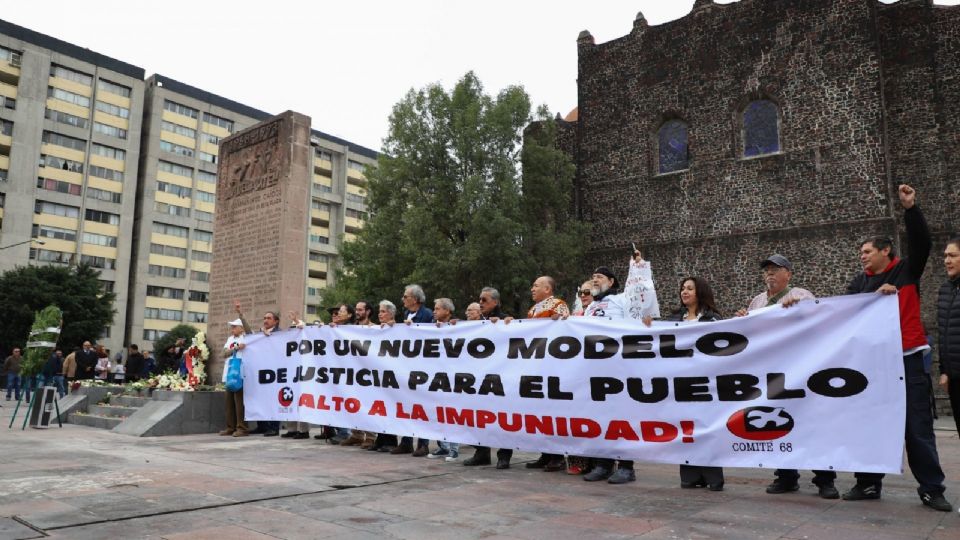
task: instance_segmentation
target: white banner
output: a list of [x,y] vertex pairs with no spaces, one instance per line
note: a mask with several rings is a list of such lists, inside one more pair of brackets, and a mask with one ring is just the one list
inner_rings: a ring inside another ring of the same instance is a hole
[[293,420],[500,448],[680,464],[901,473],[905,399],[897,297],[868,294],[806,301],[788,309],[777,306],[752,312],[750,316],[709,323],[656,323],[649,329],[637,322],[585,317],[564,321],[516,320],[511,323],[465,322],[440,328],[427,324],[387,328],[349,326],[309,328],[248,337],[243,361],[245,406],[247,420]]

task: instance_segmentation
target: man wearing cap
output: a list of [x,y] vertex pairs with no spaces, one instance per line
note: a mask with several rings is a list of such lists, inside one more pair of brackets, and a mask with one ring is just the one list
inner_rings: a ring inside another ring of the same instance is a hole
[[[634,317],[634,310],[628,294],[618,293],[620,284],[615,274],[608,267],[600,266],[594,272],[592,278],[594,288],[598,291],[593,300],[584,310],[584,316],[607,317],[611,319],[628,319]],[[582,479],[591,482],[605,480],[611,484],[623,484],[636,481],[632,460],[620,460],[614,472],[615,460],[607,458],[596,458],[593,463],[593,467]],[[630,263],[632,267],[638,268],[645,279],[652,283],[652,274],[649,262],[644,261],[640,252],[634,249],[634,256]],[[658,308],[655,301],[651,304],[643,307],[638,315],[648,327],[654,316],[659,316]]]
[[[226,389],[226,405],[225,409],[226,421],[226,428],[218,433],[223,436],[243,437],[249,435],[249,429],[245,419],[245,413],[243,399],[243,392],[242,388],[234,393]],[[235,354],[237,358],[242,358],[242,352],[245,347],[244,334],[249,328],[240,317],[228,323],[231,333],[226,342],[223,349],[223,357],[228,360]],[[222,382],[226,383],[228,368],[225,364],[222,376]],[[239,313],[239,303],[236,307]]]
[[[767,289],[753,298],[748,307],[737,312],[737,316],[744,316],[750,311],[777,304],[788,307],[806,299],[816,299],[809,290],[789,285],[793,274],[793,265],[784,255],[774,254],[760,262],[762,278]],[[776,478],[766,489],[767,494],[783,494],[799,490],[799,471],[794,469],[777,469],[774,474]],[[818,486],[818,495],[825,499],[839,499],[839,493],[834,484],[837,473],[833,471],[815,470],[812,483]]]

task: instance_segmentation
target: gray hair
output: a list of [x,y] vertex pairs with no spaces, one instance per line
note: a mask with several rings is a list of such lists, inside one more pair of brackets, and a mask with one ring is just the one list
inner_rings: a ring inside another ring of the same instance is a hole
[[481,289],[481,294],[485,292],[490,294],[492,299],[499,305],[500,303],[500,294],[498,290],[492,287],[485,287]]
[[447,298],[439,298],[435,300],[435,305],[439,305],[441,307],[451,312],[455,312],[455,307],[451,299]]
[[388,310],[394,317],[397,312],[397,308],[395,304],[388,300],[383,300],[379,303],[379,307]]
[[425,293],[421,287],[417,284],[410,284],[405,287],[405,293],[409,293],[416,299],[419,304],[425,303],[426,299]]

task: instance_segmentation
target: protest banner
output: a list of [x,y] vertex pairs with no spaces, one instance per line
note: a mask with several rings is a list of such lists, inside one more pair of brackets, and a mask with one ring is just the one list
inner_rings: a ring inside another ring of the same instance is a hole
[[655,323],[651,329],[634,320],[615,321],[597,317],[572,318],[565,321],[461,322],[453,326],[420,325],[312,327],[249,337],[243,357],[244,395],[247,420],[293,420],[500,448],[679,464],[901,473],[905,400],[897,298],[868,294],[806,301],[787,309],[775,305],[743,317],[708,323]]

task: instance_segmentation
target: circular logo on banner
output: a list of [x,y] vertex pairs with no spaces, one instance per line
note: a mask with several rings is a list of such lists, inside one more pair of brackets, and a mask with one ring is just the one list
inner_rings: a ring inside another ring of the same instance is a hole
[[756,406],[739,410],[731,415],[727,422],[727,428],[732,434],[743,439],[755,441],[769,441],[786,436],[794,427],[794,421],[791,415],[781,407]]
[[288,407],[292,404],[294,396],[292,389],[289,387],[284,387],[279,390],[278,395],[278,400],[280,404],[284,407]]

